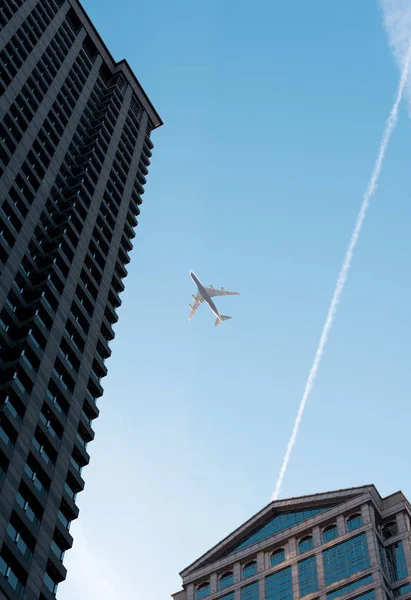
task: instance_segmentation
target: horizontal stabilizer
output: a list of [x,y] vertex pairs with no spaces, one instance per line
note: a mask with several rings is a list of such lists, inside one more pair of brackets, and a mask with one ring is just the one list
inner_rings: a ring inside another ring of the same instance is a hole
[[231,317],[229,316],[221,315],[221,319],[217,318],[215,322],[215,326],[217,326],[222,322],[231,319]]

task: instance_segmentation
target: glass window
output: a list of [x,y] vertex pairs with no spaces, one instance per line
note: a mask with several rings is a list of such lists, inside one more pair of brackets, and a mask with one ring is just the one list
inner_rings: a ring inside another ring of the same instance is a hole
[[291,566],[287,568],[269,575],[265,580],[265,594],[266,600],[292,600],[293,597]]
[[399,542],[391,545],[386,548],[386,554],[388,567],[388,571],[390,579],[394,581],[402,579],[408,575],[403,547],[403,542]]
[[244,566],[242,571],[242,575],[243,579],[250,577],[256,574],[257,572],[257,565],[256,561],[251,561]]
[[387,578],[389,577],[387,561],[386,551],[381,542],[377,537],[379,556],[379,557],[381,565],[383,572]]
[[392,521],[390,522],[385,524],[382,529],[382,532],[384,540],[386,540],[398,534],[398,529],[396,521]]
[[282,563],[285,559],[285,552],[283,548],[282,548],[275,551],[271,554],[270,561],[270,565],[273,566]]
[[356,596],[355,600],[376,600],[375,594],[375,590],[371,590],[367,592],[358,596]]
[[362,526],[363,522],[361,514],[357,513],[359,514],[351,515],[347,520],[347,527],[348,531],[352,531]]
[[300,540],[298,546],[298,550],[299,554],[303,553],[313,548],[313,540],[312,536],[306,536]]
[[259,582],[257,581],[241,589],[241,600],[259,600]]
[[396,589],[393,592],[395,597],[399,596],[411,591],[411,584],[409,583],[406,584]]
[[234,600],[234,592],[232,592],[219,598],[218,600]]
[[372,582],[372,575],[368,575],[370,576],[365,577],[338,589],[331,592],[327,594],[327,600],[333,600],[352,591],[356,589]]
[[348,577],[354,574],[370,567],[370,562],[367,542],[365,534],[361,534],[350,539],[345,542],[336,545],[328,549],[323,551],[323,558],[325,581],[326,585],[330,585],[335,582]]
[[219,580],[219,589],[221,590],[226,588],[233,584],[234,579],[233,576],[233,572],[230,571],[223,574],[222,574]]
[[302,597],[313,592],[318,591],[319,587],[318,582],[317,569],[316,562],[316,558],[317,557],[313,556],[298,563],[299,582],[300,596]]
[[204,582],[198,586],[196,590],[195,599],[196,600],[200,600],[210,595],[210,583],[208,582]]
[[338,533],[337,526],[336,527],[335,523],[324,528],[322,538],[323,538],[323,542],[327,542],[332,540],[338,537]]
[[333,505],[324,506],[303,510],[284,513],[276,516],[267,523],[261,527],[259,527],[243,541],[231,549],[226,555],[237,552],[258,542],[268,538],[284,530],[313,517],[333,507]]

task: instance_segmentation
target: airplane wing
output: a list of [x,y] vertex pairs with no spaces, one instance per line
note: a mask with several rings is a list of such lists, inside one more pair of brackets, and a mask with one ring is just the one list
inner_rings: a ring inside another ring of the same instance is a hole
[[233,295],[239,295],[239,293],[237,292],[226,291],[224,288],[219,289],[219,290],[214,288],[213,286],[208,287],[210,288],[205,288],[207,292],[210,297],[220,296]]
[[204,300],[200,294],[198,293],[195,298],[194,303],[189,305],[189,307],[191,310],[191,311],[188,318],[190,321],[191,319],[197,310]]

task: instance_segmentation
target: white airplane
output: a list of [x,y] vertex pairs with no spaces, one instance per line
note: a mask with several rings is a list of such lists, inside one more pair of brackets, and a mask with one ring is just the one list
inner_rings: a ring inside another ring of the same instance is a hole
[[223,287],[219,290],[215,289],[212,285],[208,288],[204,287],[196,275],[191,271],[188,271],[198,290],[197,294],[192,296],[194,300],[193,305],[188,305],[191,310],[188,320],[192,320],[191,319],[201,304],[205,301],[208,305],[210,309],[216,317],[215,326],[219,325],[222,322],[231,318],[230,316],[220,315],[219,311],[211,299],[212,297],[230,295],[239,295],[239,293],[226,291]]

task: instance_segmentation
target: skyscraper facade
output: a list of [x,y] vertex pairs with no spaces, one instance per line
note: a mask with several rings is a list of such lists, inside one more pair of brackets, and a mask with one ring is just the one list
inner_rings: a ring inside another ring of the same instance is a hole
[[84,487],[82,469],[89,461],[87,445],[94,437],[92,423],[99,413],[96,402],[103,392],[101,381],[107,372],[105,366],[123,284],[152,151],[151,131],[163,123],[126,61],[116,63],[77,0],[2,0],[0,4],[0,407],[0,598],[53,599],[59,582],[65,579],[64,552],[72,546],[70,523],[79,516],[75,498]]
[[400,491],[383,499],[373,485],[273,502],[223,540],[182,572],[183,590],[173,595],[174,600],[297,600],[387,600],[411,598],[411,505]]

